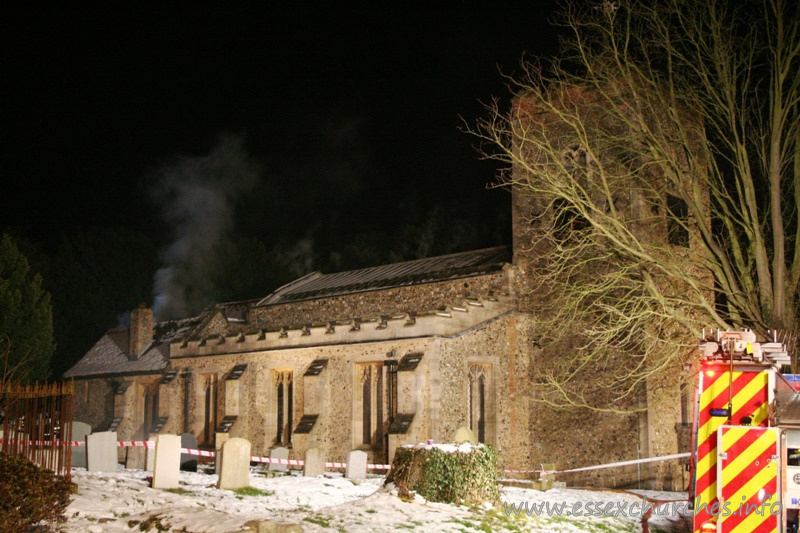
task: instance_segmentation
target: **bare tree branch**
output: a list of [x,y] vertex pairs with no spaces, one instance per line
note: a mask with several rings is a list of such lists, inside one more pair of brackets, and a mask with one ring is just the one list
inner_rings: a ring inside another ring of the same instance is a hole
[[798,339],[800,262],[798,216],[800,205],[800,112],[800,14],[796,5],[779,0],[761,2],[761,19],[744,24],[739,10],[753,12],[752,1],[738,7],[722,1],[663,0],[650,2],[625,0],[564,8],[562,24],[571,31],[561,56],[547,63],[523,61],[523,76],[508,80],[517,95],[510,110],[501,110],[497,101],[487,104],[487,116],[467,130],[481,140],[482,155],[507,165],[497,182],[528,198],[517,207],[527,219],[524,249],[515,250],[527,278],[526,296],[543,334],[543,349],[570,351],[534,371],[539,400],[555,407],[588,407],[619,411],[639,408],[638,396],[649,378],[687,362],[688,349],[705,326],[728,328],[752,327],[765,336],[770,330],[782,330],[787,339]]

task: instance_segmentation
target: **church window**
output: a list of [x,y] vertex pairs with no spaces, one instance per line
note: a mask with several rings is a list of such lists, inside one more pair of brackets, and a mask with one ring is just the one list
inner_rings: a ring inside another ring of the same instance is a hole
[[208,446],[214,445],[217,414],[217,378],[215,374],[202,376],[202,390],[203,412],[202,437],[203,441],[201,445]]
[[[560,241],[564,241],[570,238],[574,233],[589,228],[589,222],[580,212],[574,199],[556,198],[553,203],[553,210],[554,214],[553,227],[554,236]],[[564,152],[564,167],[574,180],[584,185],[592,167],[592,158],[588,151],[580,143],[568,147]]]
[[667,195],[667,239],[670,244],[677,246],[689,247],[688,217],[688,204],[682,199],[672,195]]
[[494,412],[493,387],[491,365],[478,363],[470,363],[468,369],[469,426],[480,443],[492,442],[494,434]]
[[358,400],[356,416],[357,436],[359,444],[371,446],[375,450],[388,449],[388,428],[397,412],[398,398],[397,374],[398,368],[397,361],[391,361],[357,364],[357,381]]
[[293,372],[289,370],[277,371],[273,373],[275,390],[276,408],[275,443],[287,446],[292,442],[293,397]]
[[570,204],[567,200],[559,198],[555,200],[553,204],[554,214],[554,235],[560,241],[564,241],[571,237],[574,233],[588,228],[589,224],[585,217],[581,215],[575,206]]
[[373,369],[371,365],[365,365],[361,373],[362,401],[362,444],[371,444],[372,438],[371,426],[373,409],[372,398],[372,382],[374,378],[373,373]]
[[159,394],[157,385],[156,385],[145,390],[144,400],[143,427],[143,438],[147,439],[149,435],[157,425],[158,417]]
[[693,416],[693,407],[694,391],[692,387],[683,387],[681,391],[681,425],[689,427]]

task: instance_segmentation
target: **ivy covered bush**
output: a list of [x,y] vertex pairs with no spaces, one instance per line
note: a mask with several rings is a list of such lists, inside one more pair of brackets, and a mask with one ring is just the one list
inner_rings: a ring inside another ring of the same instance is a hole
[[65,520],[63,514],[70,501],[71,485],[70,480],[62,476],[56,476],[52,471],[43,469],[21,457],[0,453],[0,533],[24,531],[39,524],[54,525]]
[[459,504],[479,504],[485,502],[497,503],[499,499],[499,487],[497,477],[497,452],[492,446],[464,444],[460,445],[428,445],[398,447],[385,483],[393,483],[397,486],[400,498],[410,498],[413,491],[430,501]]

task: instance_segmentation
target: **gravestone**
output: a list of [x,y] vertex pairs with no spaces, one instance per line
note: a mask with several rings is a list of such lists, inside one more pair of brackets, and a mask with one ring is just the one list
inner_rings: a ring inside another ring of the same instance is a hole
[[214,472],[218,474],[220,473],[221,463],[221,457],[222,449],[225,443],[230,437],[230,433],[219,433],[219,432],[215,434],[215,468]]
[[217,486],[220,489],[234,490],[249,486],[249,472],[251,444],[248,440],[240,438],[231,438],[223,445],[219,476]]
[[181,437],[176,435],[161,434],[156,439],[155,455],[153,473],[152,487],[164,489],[178,488],[179,484]]
[[[271,450],[270,455],[270,459],[275,459],[288,460],[289,454],[288,448],[282,447],[278,447]],[[273,472],[288,472],[288,464],[284,463],[276,463],[270,462],[269,466],[268,471]]]
[[555,487],[554,486],[556,475],[556,470],[557,472],[556,464],[552,463],[543,463],[541,465],[542,471],[539,475],[539,479],[541,486],[541,490],[545,491]]
[[316,477],[324,474],[325,470],[325,458],[324,451],[317,447],[313,447],[306,450],[304,462],[303,475],[309,477]]
[[155,437],[151,435],[151,438],[147,442],[146,448],[145,463],[145,470],[152,472],[154,468],[155,450]]
[[469,427],[462,426],[457,429],[453,437],[453,443],[459,444],[467,442],[473,444],[477,444],[478,440],[473,431]]
[[117,433],[112,431],[92,433],[86,436],[87,470],[91,472],[115,472],[118,470]]
[[125,469],[145,469],[146,457],[147,451],[145,446],[129,446],[126,450],[126,454]]
[[[198,461],[197,456],[186,453],[182,453],[180,457],[180,470],[185,471],[196,472]],[[196,450],[198,447],[197,439],[192,433],[182,433],[180,436],[180,447],[188,449]]]
[[73,421],[72,426],[72,440],[75,442],[82,442],[84,446],[72,446],[71,457],[72,467],[87,468],[86,436],[90,434],[92,429],[90,425],[86,423],[78,421]]
[[366,452],[358,450],[353,450],[348,453],[347,458],[347,463],[345,477],[352,479],[362,479],[366,478],[367,460],[368,457]]

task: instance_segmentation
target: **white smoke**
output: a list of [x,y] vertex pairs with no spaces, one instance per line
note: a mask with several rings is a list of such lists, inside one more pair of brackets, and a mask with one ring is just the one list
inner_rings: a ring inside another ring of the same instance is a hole
[[214,249],[231,230],[233,222],[233,202],[241,195],[251,190],[259,178],[260,166],[246,153],[243,136],[222,135],[218,143],[207,156],[187,157],[163,168],[159,173],[159,183],[155,192],[157,201],[161,204],[163,217],[173,232],[173,242],[160,254],[164,265],[155,273],[153,310],[157,321],[192,316],[212,301],[213,293],[209,273],[219,260],[214,254]]

